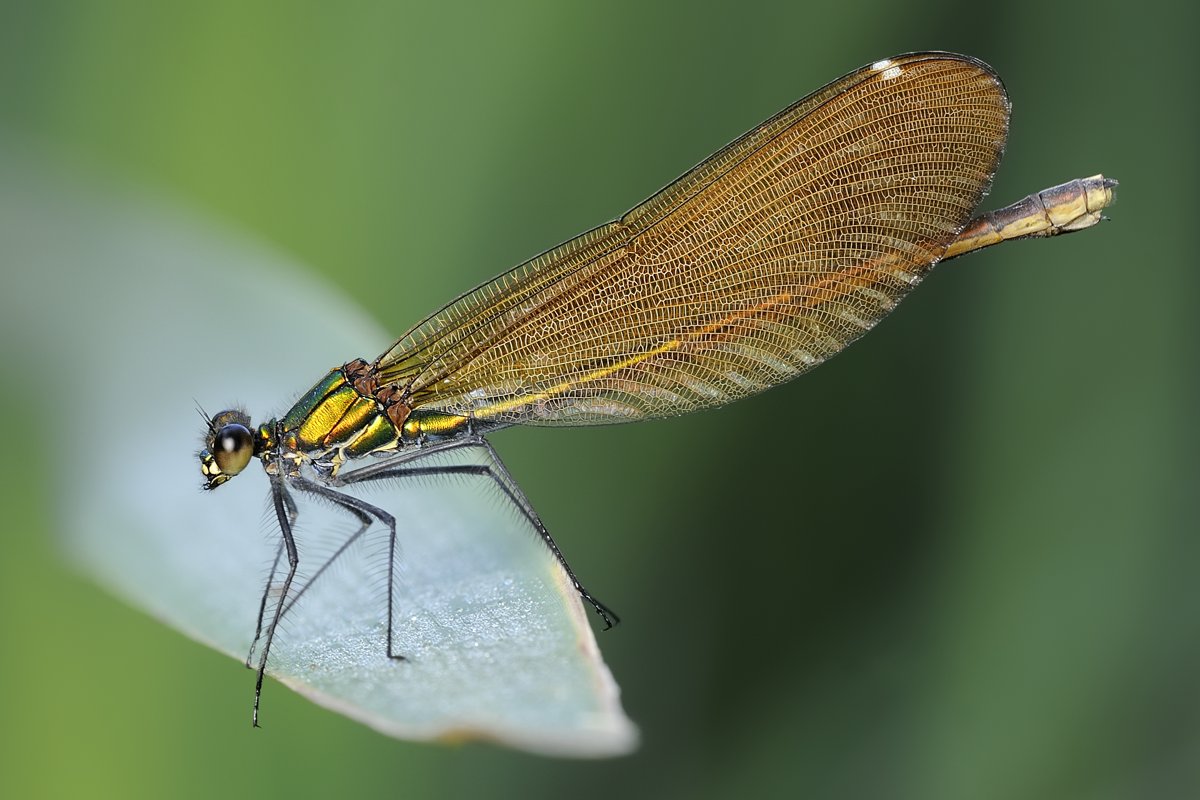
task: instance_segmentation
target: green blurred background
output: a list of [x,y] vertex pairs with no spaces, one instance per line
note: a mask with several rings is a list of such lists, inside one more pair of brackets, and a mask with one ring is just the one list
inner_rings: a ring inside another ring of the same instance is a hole
[[[1111,223],[1076,237],[1008,245],[944,267],[874,334],[809,377],[724,410],[636,427],[503,431],[494,441],[587,583],[627,620],[599,639],[644,741],[636,756],[608,762],[553,761],[480,744],[440,747],[391,741],[285,691],[271,691],[271,728],[253,732],[247,723],[251,678],[239,665],[124,607],[63,566],[54,549],[55,461],[73,455],[39,450],[38,419],[18,361],[7,362],[0,411],[11,424],[0,479],[5,519],[0,581],[0,796],[279,796],[694,797],[1100,798],[1200,796],[1200,553],[1194,499],[1199,470],[1194,181],[1197,176],[1193,6],[1055,4],[660,2],[489,4],[7,3],[0,7],[0,133],[40,145],[63,163],[164,190],[189,206],[267,240],[329,278],[395,333],[466,288],[625,209],[780,107],[857,66],[904,51],[941,48],[980,56],[1003,75],[1015,106],[1008,152],[988,204],[996,206],[1053,183],[1102,171],[1123,181]],[[281,404],[314,377],[299,374]]]

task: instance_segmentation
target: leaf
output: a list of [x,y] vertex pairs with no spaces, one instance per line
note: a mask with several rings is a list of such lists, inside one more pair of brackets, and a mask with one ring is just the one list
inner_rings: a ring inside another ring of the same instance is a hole
[[[271,252],[148,198],[82,184],[0,147],[0,254],[11,277],[0,301],[4,360],[27,376],[61,423],[42,446],[85,456],[63,459],[61,525],[69,555],[110,590],[196,639],[243,660],[250,645],[262,587],[279,539],[265,501],[268,485],[256,464],[216,492],[202,493],[197,455],[203,426],[194,405],[244,404],[257,421],[279,413],[329,369],[357,356],[371,358],[390,344],[392,335],[371,324],[350,302]],[[620,707],[617,688],[603,662],[580,600],[547,550],[487,488],[462,480],[371,489],[365,497],[399,517],[402,569],[397,580],[397,650],[410,659],[401,663],[385,658],[386,539],[369,534],[315,582],[288,616],[271,653],[269,673],[311,699],[392,736],[417,739],[485,738],[539,753],[597,757],[627,753],[636,745],[636,731]],[[303,503],[297,534],[303,571],[311,573],[355,526],[331,510]],[[254,678],[246,672],[247,725]],[[263,713],[269,721],[272,686],[266,686]]]

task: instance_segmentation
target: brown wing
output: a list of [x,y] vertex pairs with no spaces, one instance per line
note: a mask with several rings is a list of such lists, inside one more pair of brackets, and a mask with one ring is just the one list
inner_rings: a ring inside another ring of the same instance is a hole
[[414,328],[376,362],[379,383],[395,385],[411,405],[503,423],[590,424],[675,415],[732,401],[786,381],[837,353],[883,318],[941,257],[986,191],[1003,150],[1010,107],[1003,86],[986,64],[952,54],[913,54],[875,63],[832,83],[749,132],[616,221],[582,235],[467,293]]

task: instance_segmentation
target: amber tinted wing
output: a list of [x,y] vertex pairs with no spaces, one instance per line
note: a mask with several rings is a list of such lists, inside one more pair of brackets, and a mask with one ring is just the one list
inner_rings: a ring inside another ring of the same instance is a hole
[[411,330],[376,362],[380,382],[395,385],[412,405],[501,422],[587,424],[674,415],[735,400],[788,380],[835,354],[885,316],[942,255],[988,188],[1005,142],[1009,105],[1001,81],[982,62],[949,54],[915,54],[875,63],[830,84],[748,133],[621,218],[570,241],[459,298]]

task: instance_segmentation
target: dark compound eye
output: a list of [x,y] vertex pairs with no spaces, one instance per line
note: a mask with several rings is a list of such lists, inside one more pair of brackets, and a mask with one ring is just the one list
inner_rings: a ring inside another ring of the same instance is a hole
[[234,423],[222,426],[216,433],[213,440],[213,456],[221,473],[231,477],[241,472],[249,462],[253,454],[253,438],[249,429],[241,424]]

